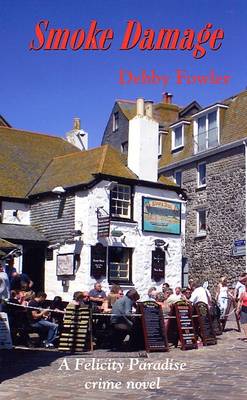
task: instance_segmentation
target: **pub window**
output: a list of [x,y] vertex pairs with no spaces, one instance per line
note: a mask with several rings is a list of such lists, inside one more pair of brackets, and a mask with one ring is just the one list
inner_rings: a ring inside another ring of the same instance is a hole
[[114,133],[117,129],[118,131],[119,125],[119,114],[120,113],[116,112],[113,114],[113,131]]
[[205,236],[206,234],[206,209],[200,209],[198,210],[197,211],[197,235],[200,236]]
[[198,178],[198,187],[205,187],[206,185],[206,162],[203,162],[198,164],[197,172]]
[[122,283],[127,284],[131,283],[131,279],[132,257],[132,249],[123,247],[108,247],[108,277],[109,283],[117,283],[121,284]]
[[131,218],[131,187],[127,185],[116,184],[111,191],[110,207],[111,213],[111,217],[117,217],[124,218],[128,219]]

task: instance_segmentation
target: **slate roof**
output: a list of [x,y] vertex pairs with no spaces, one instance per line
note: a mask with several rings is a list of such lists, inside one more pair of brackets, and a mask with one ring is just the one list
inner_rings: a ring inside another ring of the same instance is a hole
[[[212,105],[221,104],[229,107],[226,109],[220,109],[220,142],[219,146],[233,142],[241,139],[247,137],[247,90],[222,101],[220,101]],[[188,158],[194,155],[193,119],[192,117],[185,118],[192,123],[184,126],[184,146],[182,150],[175,152],[171,152],[171,143],[172,129],[169,129],[163,140],[163,147],[165,150],[159,162],[159,168],[165,167],[176,162],[178,162]],[[201,110],[202,111],[210,107],[209,105]],[[203,155],[203,152],[199,153]]]
[[5,239],[18,240],[30,240],[34,241],[47,242],[47,240],[42,233],[41,233],[31,226],[26,225],[4,224],[0,224],[0,237]]
[[75,147],[61,138],[57,137],[51,136],[0,126],[0,196],[5,197],[25,198],[32,189],[35,183],[47,167],[54,157],[74,152],[80,151]]

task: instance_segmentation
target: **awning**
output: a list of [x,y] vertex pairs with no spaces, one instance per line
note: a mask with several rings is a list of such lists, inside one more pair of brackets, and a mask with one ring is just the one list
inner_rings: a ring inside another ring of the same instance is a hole
[[44,242],[48,242],[47,238],[35,228],[29,225],[2,224],[4,223],[0,224],[0,238],[17,241],[27,241]]

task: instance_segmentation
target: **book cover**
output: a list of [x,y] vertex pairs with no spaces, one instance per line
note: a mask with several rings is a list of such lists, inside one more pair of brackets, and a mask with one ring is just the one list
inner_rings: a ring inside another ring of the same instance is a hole
[[[162,295],[163,284],[168,282],[173,290],[183,288],[184,297],[192,279],[208,284],[212,296],[222,276],[228,277],[227,306],[219,301],[224,332],[210,341],[199,335],[196,342],[192,309],[183,303],[160,323],[161,314],[149,301],[142,309],[142,327],[137,323],[145,337],[142,348],[112,351],[104,345],[98,345],[93,332],[88,352],[74,353],[36,347],[15,346],[11,349],[4,347],[4,340],[0,341],[0,371],[1,395],[3,399],[35,398],[110,399],[118,396],[128,399],[152,398],[157,399],[245,399],[247,389],[243,363],[246,344],[244,337],[246,324],[242,323],[242,333],[235,315],[236,307],[234,289],[240,275],[246,273],[246,224],[247,106],[246,73],[247,62],[245,46],[247,9],[245,0],[179,0],[172,2],[161,0],[110,0],[100,1],[78,0],[0,0],[0,105],[0,238],[18,249],[13,263],[18,273],[26,273],[31,279],[35,291],[47,291],[49,300],[57,294],[68,302],[78,290],[86,293],[98,279],[106,292],[112,283],[119,283],[125,292],[136,286],[143,300],[150,286]],[[179,318],[178,342],[166,339],[160,344],[169,319]],[[94,323],[106,342],[113,332],[107,315],[104,320],[95,312]],[[142,136],[128,135],[135,123],[136,114],[143,119],[143,131],[147,138],[141,152]],[[66,317],[71,330],[63,331],[64,347],[74,340],[71,334],[78,328],[78,341],[85,333]],[[8,264],[13,247],[6,249],[0,248],[1,262],[4,268]],[[87,161],[74,154],[73,145],[84,151],[93,151]],[[154,183],[152,174],[153,164],[158,166],[159,180]],[[133,211],[133,196],[141,201],[137,212]],[[153,143],[148,133],[157,130],[157,142]],[[2,332],[6,330],[5,313],[1,318]],[[109,210],[103,202],[103,197],[112,203]],[[158,149],[157,157],[152,158],[153,146]],[[69,140],[65,145],[53,137]],[[209,327],[211,316],[203,316]],[[100,192],[92,189],[98,183]]]

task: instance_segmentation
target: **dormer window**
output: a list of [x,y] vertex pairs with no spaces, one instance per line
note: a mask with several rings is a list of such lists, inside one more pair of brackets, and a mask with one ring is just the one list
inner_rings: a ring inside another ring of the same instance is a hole
[[195,153],[203,151],[218,146],[220,143],[220,108],[227,108],[227,106],[217,104],[217,105],[213,106],[206,110],[199,112],[193,116],[197,118],[194,121],[194,131],[195,149]]
[[113,115],[113,132],[117,131],[119,127],[119,112],[115,112]]
[[172,130],[172,144],[171,151],[178,151],[184,148],[184,128],[185,124],[191,124],[187,121],[181,121],[178,123],[174,124],[171,126]]

